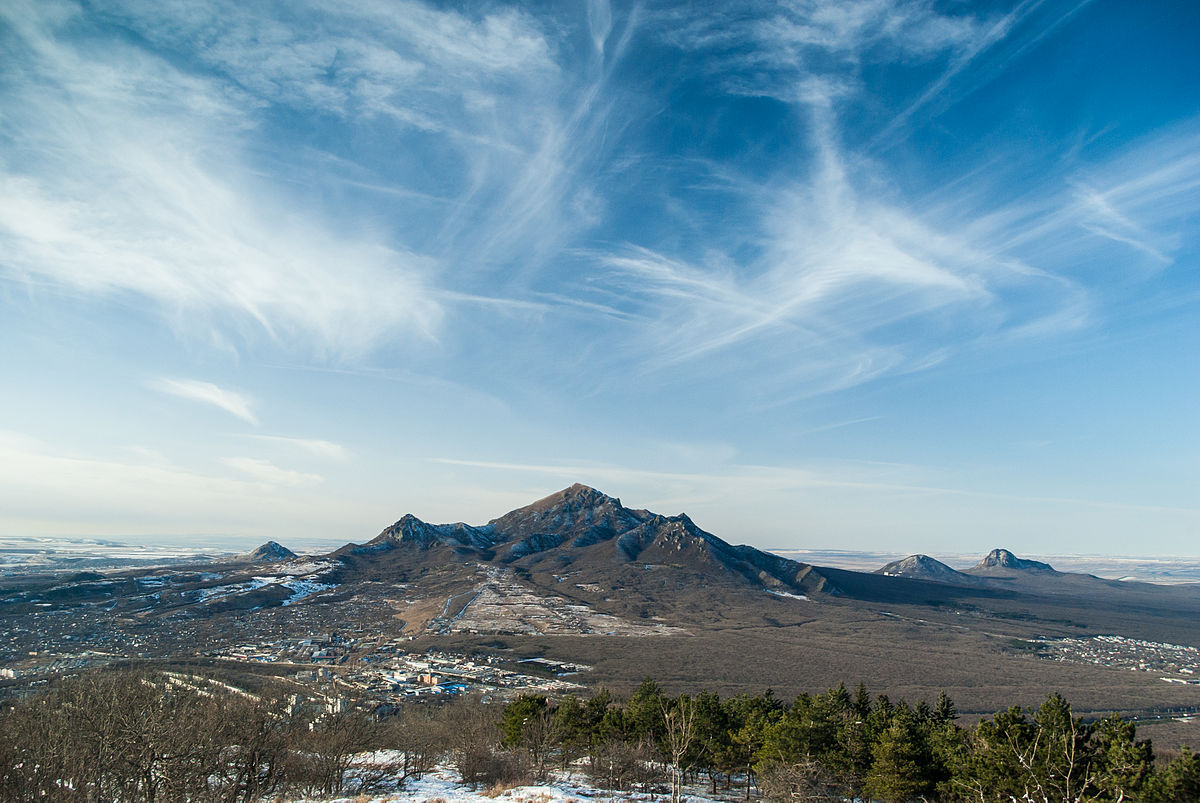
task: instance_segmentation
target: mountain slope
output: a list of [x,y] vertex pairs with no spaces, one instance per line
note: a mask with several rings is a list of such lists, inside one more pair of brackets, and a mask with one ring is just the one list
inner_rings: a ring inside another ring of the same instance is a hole
[[584,574],[602,573],[626,565],[668,567],[707,577],[711,581],[724,580],[769,590],[789,590],[797,592],[834,591],[811,566],[769,554],[749,546],[734,546],[700,528],[685,514],[670,516],[626,508],[616,499],[586,486],[577,484],[490,522],[488,527],[496,540],[499,559],[530,569],[551,562]]

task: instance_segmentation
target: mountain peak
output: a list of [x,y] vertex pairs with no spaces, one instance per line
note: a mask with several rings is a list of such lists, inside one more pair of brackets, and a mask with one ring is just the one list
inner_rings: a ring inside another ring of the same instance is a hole
[[463,546],[477,548],[486,548],[491,546],[491,541],[485,528],[477,528],[461,523],[432,525],[411,514],[405,514],[395,523],[381,532],[368,546],[375,546],[402,543],[411,544],[425,549],[439,545],[454,547]]
[[245,555],[246,560],[256,562],[276,562],[295,558],[296,554],[289,549],[272,540],[265,543]]
[[998,568],[1011,569],[1025,571],[1036,571],[1051,572],[1055,571],[1050,565],[1042,562],[1018,558],[1011,551],[1001,548],[997,548],[988,553],[974,568],[974,570],[984,570]]
[[555,533],[565,539],[586,536],[590,539],[604,539],[635,526],[649,516],[646,512],[629,510],[622,505],[620,499],[611,497],[592,487],[578,483],[506,514],[490,522],[488,526],[492,531],[511,539],[523,539],[537,534]]
[[620,499],[612,497],[590,486],[580,483],[575,483],[565,489],[549,495],[529,506],[532,507],[546,503],[550,506],[563,503],[576,503],[587,506],[600,505],[611,503],[619,507],[621,503]]
[[967,579],[962,573],[939,561],[923,554],[915,554],[890,563],[875,572],[876,574],[932,580],[942,582],[961,582]]

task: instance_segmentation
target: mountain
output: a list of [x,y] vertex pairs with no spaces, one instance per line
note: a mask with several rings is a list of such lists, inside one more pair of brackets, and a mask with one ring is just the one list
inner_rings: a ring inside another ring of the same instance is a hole
[[813,567],[763,552],[750,546],[734,546],[697,526],[686,514],[670,516],[624,507],[619,500],[584,485],[577,484],[495,519],[487,525],[497,543],[499,560],[532,569],[550,564],[590,574],[632,565],[669,567],[704,576],[710,581],[725,580],[767,589],[799,592],[834,591]]
[[975,566],[966,571],[970,574],[985,574],[1007,573],[1012,571],[1025,572],[1035,572],[1051,574],[1058,574],[1051,565],[1041,562],[1017,558],[1010,550],[998,548],[991,551]]
[[485,528],[476,528],[462,523],[435,525],[428,524],[410,514],[406,514],[397,522],[384,530],[365,546],[374,549],[388,549],[401,544],[414,545],[422,549],[428,549],[438,546],[447,546],[472,549],[488,549],[493,543]]
[[890,563],[879,569],[874,573],[894,577],[902,577],[926,580],[937,582],[955,584],[969,584],[974,582],[974,578],[924,554],[916,554]]
[[577,483],[567,488],[489,522],[487,529],[513,545],[527,543],[529,551],[540,551],[536,543],[544,544],[541,549],[564,543],[572,547],[583,547],[605,541],[634,529],[653,518],[655,514],[645,510],[633,510],[622,506],[620,499],[608,496],[593,488]]
[[686,514],[668,516],[623,506],[620,500],[578,483],[479,526],[463,524],[427,524],[409,513],[364,545],[348,545],[332,555],[360,566],[366,556],[395,552],[389,559],[426,574],[459,559],[510,569],[561,577],[565,571],[590,584],[603,579],[609,585],[619,582],[614,575],[635,566],[644,573],[648,567],[667,567],[684,571],[697,581],[727,581],[766,589],[800,594],[819,591],[837,593],[813,567],[745,546],[732,545],[698,527]]
[[294,558],[296,557],[296,553],[274,541],[268,541],[250,552],[245,554],[242,559],[253,562],[277,562]]
[[[1111,651],[1160,650],[1162,644],[1200,647],[1200,590],[1116,581],[1065,572],[997,550],[966,574],[919,554],[870,573],[814,566],[723,541],[682,513],[668,515],[632,507],[591,487],[576,484],[481,524],[433,524],[406,514],[367,540],[298,561],[275,543],[240,558],[82,574],[0,578],[0,614],[24,655],[53,636],[56,650],[110,650],[118,637],[151,656],[239,656],[238,666],[254,667],[243,648],[306,641],[321,633],[374,643],[391,642],[416,655],[432,649],[483,656],[519,670],[527,659],[542,657],[584,666],[578,682],[632,691],[646,675],[669,679],[680,690],[717,682],[731,695],[785,687],[791,695],[818,684],[864,681],[897,694],[990,694],[992,689],[1027,688],[1030,701],[1054,688],[1086,692],[1088,711],[1194,704],[1194,685],[1162,683],[1162,671],[1136,673],[1109,667],[1029,659],[1051,649],[1092,649],[1078,640],[1117,635],[1159,644],[1143,646],[1105,641]],[[346,667],[370,665],[346,652]]]

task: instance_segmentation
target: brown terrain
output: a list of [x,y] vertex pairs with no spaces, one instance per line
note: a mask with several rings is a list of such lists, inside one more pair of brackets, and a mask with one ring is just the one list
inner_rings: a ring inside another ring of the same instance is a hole
[[[1143,726],[1173,742],[1196,742],[1195,725],[1170,718],[1200,706],[1200,688],[1186,663],[1200,645],[1200,590],[1193,585],[1160,586],[1065,573],[998,549],[964,573],[917,555],[871,574],[813,566],[722,541],[687,518],[630,508],[592,488],[576,485],[482,525],[431,525],[407,515],[365,544],[350,544],[324,556],[296,557],[274,543],[230,563],[61,577],[18,577],[0,585],[0,616],[5,617],[8,654],[67,645],[160,659],[182,659],[223,644],[346,628],[412,638],[411,650],[431,648],[518,658],[544,657],[591,666],[579,681],[624,693],[649,675],[671,692],[709,688],[728,695],[771,688],[783,698],[844,683],[911,700],[935,698],[944,689],[968,718],[1012,705],[1037,705],[1052,691],[1061,691],[1084,716],[1115,710],[1145,718]],[[1137,644],[1099,641],[1099,658],[1089,652],[1097,636],[1139,640]]]

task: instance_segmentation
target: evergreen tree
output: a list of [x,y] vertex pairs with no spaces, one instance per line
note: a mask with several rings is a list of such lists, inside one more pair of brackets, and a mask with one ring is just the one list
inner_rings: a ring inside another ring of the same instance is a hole
[[651,679],[646,677],[625,706],[630,736],[636,741],[640,741],[647,745],[656,745],[661,741],[665,728],[663,718],[664,707],[668,701],[657,684]]
[[544,714],[548,708],[548,702],[546,697],[541,695],[521,694],[504,708],[501,718],[500,726],[502,733],[502,743],[508,747],[517,747],[522,745],[526,730],[530,723]]
[[1035,729],[1021,708],[1014,706],[979,722],[969,735],[965,755],[953,767],[952,788],[963,798],[982,801],[1001,800],[1027,800],[1030,789],[1026,781],[1027,757],[1034,740]]
[[553,727],[561,749],[561,763],[564,768],[574,759],[585,753],[591,742],[591,728],[589,724],[585,707],[573,693],[565,697],[559,702],[554,711]]
[[953,702],[943,690],[939,695],[933,711],[933,716],[936,721],[943,723],[951,722],[957,718],[957,713],[956,708]]
[[1093,771],[1096,776],[1096,783],[1105,799],[1114,800],[1128,800],[1138,796],[1144,787],[1153,765],[1153,751],[1149,741],[1136,741],[1136,726],[1114,714],[1097,723],[1093,731],[1094,749],[1094,760]]
[[704,690],[695,699],[697,739],[693,764],[706,772],[711,783],[713,796],[717,794],[718,776],[723,772],[729,772],[729,754],[732,744],[730,737],[730,721],[728,712],[717,694]]
[[860,719],[865,719],[870,713],[872,707],[872,703],[870,695],[864,683],[860,682],[856,690],[852,706],[855,715]]
[[1185,747],[1180,755],[1161,768],[1155,771],[1146,782],[1143,800],[1147,803],[1193,803],[1200,800],[1200,754],[1193,754]]
[[891,724],[879,737],[872,750],[873,762],[866,778],[865,788],[871,798],[890,803],[903,803],[929,792],[933,788],[928,776],[931,759],[928,748],[921,736],[916,718],[909,715],[899,715],[894,718]]

